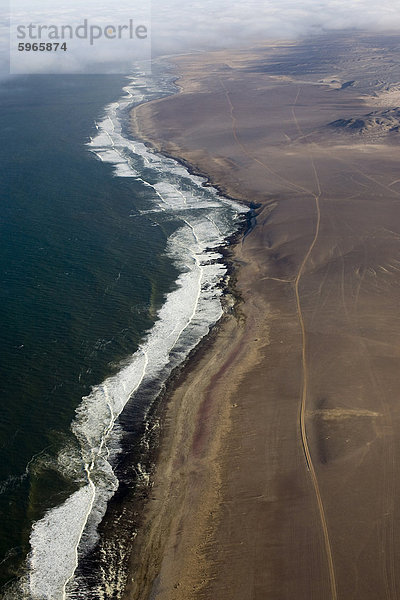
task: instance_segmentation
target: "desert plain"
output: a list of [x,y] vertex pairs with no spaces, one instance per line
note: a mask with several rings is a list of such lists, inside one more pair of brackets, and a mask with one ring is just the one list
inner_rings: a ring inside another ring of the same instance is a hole
[[394,600],[400,597],[400,230],[400,43],[394,34],[337,33],[305,40],[262,43],[251,48],[184,55],[173,58],[179,94],[139,106],[132,112],[132,130],[154,148],[189,164],[227,195],[253,206],[256,225],[229,248],[228,258],[233,268],[232,284],[238,299],[233,309],[228,302],[225,314],[205,347],[199,351],[169,399],[159,459],[144,523],[133,545],[131,571],[125,598],[132,600]]

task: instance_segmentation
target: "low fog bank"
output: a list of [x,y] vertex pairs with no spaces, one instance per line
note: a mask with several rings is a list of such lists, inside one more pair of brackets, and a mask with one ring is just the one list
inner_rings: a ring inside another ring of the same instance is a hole
[[[140,22],[145,22],[149,32],[147,57],[194,51],[200,51],[241,46],[266,40],[292,40],[300,37],[339,30],[400,31],[400,12],[393,2],[383,0],[379,3],[371,0],[354,0],[350,2],[343,0],[249,0],[245,2],[237,0],[172,0],[168,3],[164,0],[141,1],[137,0],[121,0],[117,3],[106,0],[99,6],[97,0],[86,0],[84,5],[76,0],[63,1],[55,6],[53,0],[37,0],[33,3],[26,0],[11,0],[9,9],[6,0],[0,0],[0,73],[8,72],[9,25],[8,15],[14,24],[43,23],[55,25],[68,24],[76,26],[86,18],[100,26],[124,24],[128,18]],[[90,52],[89,42],[81,42],[75,46],[71,44],[64,56],[54,57],[55,71],[48,71],[49,57],[45,52],[39,57],[21,53],[16,57],[24,61],[29,73],[29,66],[35,64],[35,69],[40,70],[43,63],[43,72],[77,73],[94,72],[127,72],[137,54],[136,48],[130,47],[128,39],[121,43],[116,40],[103,39],[95,42],[96,52]],[[11,45],[15,53],[16,39]]]

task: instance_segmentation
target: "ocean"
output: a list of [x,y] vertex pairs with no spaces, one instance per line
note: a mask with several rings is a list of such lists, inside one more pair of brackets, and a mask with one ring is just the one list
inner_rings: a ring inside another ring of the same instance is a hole
[[[138,66],[127,76],[34,76],[16,77],[0,82],[1,158],[0,306],[2,333],[0,340],[1,397],[0,442],[0,583],[3,599],[54,600],[96,598],[120,598],[126,576],[127,550],[110,541],[101,523],[117,491],[140,483],[145,488],[149,478],[149,466],[139,458],[151,445],[156,422],[151,419],[158,398],[172,370],[180,364],[222,315],[221,297],[228,273],[220,249],[244,221],[245,208],[220,194],[173,159],[156,154],[129,134],[129,111],[136,104],[174,93],[173,73],[158,63],[149,74]],[[127,469],[129,452],[135,460]]]

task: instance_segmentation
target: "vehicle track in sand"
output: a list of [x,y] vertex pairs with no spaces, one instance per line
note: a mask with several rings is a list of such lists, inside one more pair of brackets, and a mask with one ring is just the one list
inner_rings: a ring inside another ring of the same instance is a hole
[[[294,288],[296,300],[297,310],[302,336],[302,365],[303,379],[301,395],[300,412],[300,426],[301,438],[307,464],[312,481],[317,501],[323,534],[330,580],[331,596],[332,600],[337,600],[337,586],[331,545],[325,512],[323,502],[315,469],[313,463],[307,437],[306,424],[306,414],[308,390],[307,338],[307,336],[302,309],[299,287],[304,270],[317,242],[320,230],[321,217],[320,200],[322,196],[321,186],[318,174],[312,154],[309,154],[317,188],[317,192],[312,194],[315,203],[316,213],[316,222],[314,236],[301,264],[294,282]],[[294,122],[300,134],[303,134],[295,112],[295,108],[302,88],[299,88],[291,110]]]

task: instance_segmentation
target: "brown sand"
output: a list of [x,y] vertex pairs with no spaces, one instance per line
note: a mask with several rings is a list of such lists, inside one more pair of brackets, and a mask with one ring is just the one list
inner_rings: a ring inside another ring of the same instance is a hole
[[388,140],[366,141],[362,136],[330,134],[324,127],[331,121],[369,112],[358,92],[304,82],[304,78],[272,75],[246,68],[277,50],[265,47],[251,52],[219,53],[176,59],[181,75],[179,95],[139,107],[132,118],[135,131],[163,151],[187,160],[233,197],[260,202],[256,227],[234,250],[238,289],[243,299],[237,315],[226,315],[210,348],[200,356],[173,395],[168,408],[167,426],[146,522],[133,547],[132,574],[125,598],[167,600],[293,600],[371,600],[400,598],[397,568],[400,556],[399,472],[400,450],[400,181],[398,147]]

